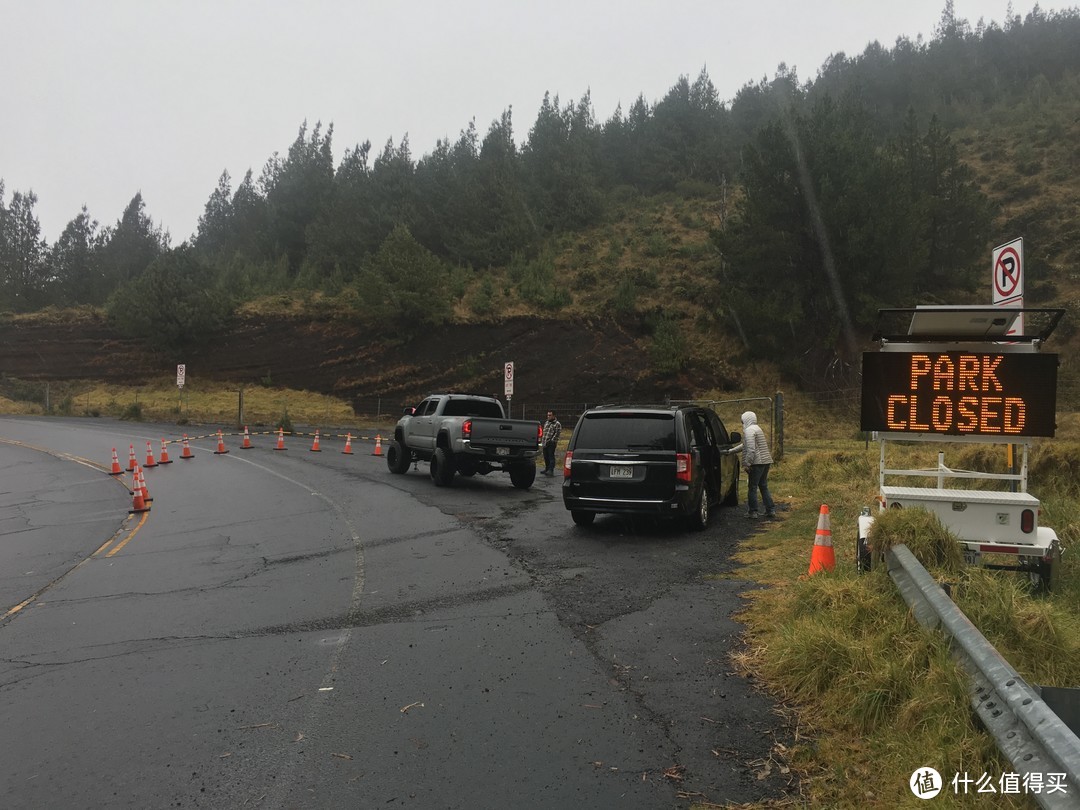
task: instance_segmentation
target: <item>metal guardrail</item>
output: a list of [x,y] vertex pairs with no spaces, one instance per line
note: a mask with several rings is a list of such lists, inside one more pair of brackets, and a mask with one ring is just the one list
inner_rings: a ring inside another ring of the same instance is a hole
[[1065,792],[1029,793],[1040,806],[1049,810],[1075,810],[1080,807],[1080,738],[1047,705],[1036,688],[1027,683],[986,639],[936,582],[906,546],[898,545],[886,553],[887,570],[917,620],[923,626],[940,629],[950,638],[953,651],[971,677],[971,705],[1019,774],[1043,773],[1043,785],[1048,784],[1046,774],[1064,774]]

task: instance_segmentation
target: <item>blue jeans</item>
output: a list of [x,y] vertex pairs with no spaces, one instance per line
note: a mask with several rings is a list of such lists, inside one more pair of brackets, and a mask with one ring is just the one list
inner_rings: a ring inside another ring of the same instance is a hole
[[748,512],[753,513],[758,512],[758,492],[760,491],[766,514],[771,515],[775,514],[775,505],[767,484],[770,465],[766,464],[750,465],[748,476],[748,491],[747,498]]

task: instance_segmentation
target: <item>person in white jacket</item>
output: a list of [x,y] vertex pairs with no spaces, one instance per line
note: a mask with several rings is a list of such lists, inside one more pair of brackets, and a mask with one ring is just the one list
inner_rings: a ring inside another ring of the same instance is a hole
[[765,517],[770,519],[775,517],[775,505],[767,484],[769,470],[773,460],[764,431],[757,423],[757,416],[753,411],[747,411],[742,414],[743,436],[743,448],[742,465],[748,476],[747,517],[753,519],[760,517],[758,506],[758,496],[759,490],[765,510]]

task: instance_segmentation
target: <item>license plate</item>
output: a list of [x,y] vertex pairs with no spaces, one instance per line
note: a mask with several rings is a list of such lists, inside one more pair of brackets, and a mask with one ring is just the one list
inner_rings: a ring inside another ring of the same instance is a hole
[[609,477],[615,479],[633,479],[633,468],[629,466],[609,466]]
[[505,455],[510,455],[510,448],[506,447],[496,447],[496,455],[507,456]]

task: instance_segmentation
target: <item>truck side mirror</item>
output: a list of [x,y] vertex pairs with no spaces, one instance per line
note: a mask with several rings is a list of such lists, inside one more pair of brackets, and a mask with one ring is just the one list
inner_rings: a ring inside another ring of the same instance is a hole
[[742,435],[738,432],[731,432],[729,435],[730,442],[733,444],[736,444],[742,441]]
[[403,410],[403,415],[415,415],[415,408],[411,406],[406,406]]

